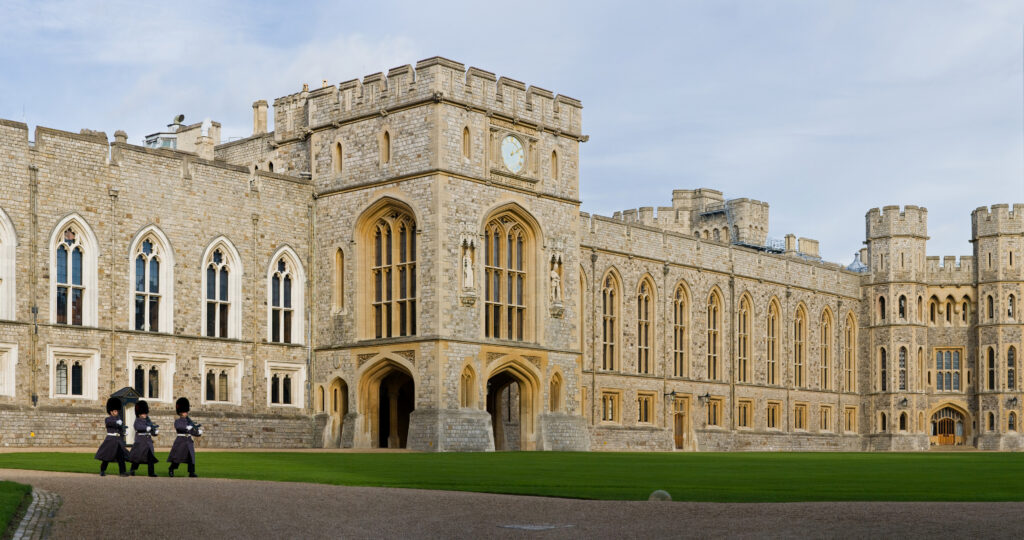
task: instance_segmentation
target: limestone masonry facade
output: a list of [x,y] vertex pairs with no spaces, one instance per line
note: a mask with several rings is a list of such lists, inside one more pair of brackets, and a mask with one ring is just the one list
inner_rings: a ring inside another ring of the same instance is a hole
[[206,429],[203,445],[222,447],[404,447],[432,451],[531,450],[923,450],[941,444],[1016,451],[1024,447],[1019,356],[1024,341],[1018,303],[1024,291],[1024,205],[981,207],[971,213],[974,256],[927,257],[927,209],[889,206],[866,213],[866,245],[849,268],[821,261],[816,240],[788,236],[781,243],[767,239],[769,204],[705,189],[673,191],[671,206],[628,210],[604,217],[580,212],[579,145],[584,141],[580,101],[437,57],[362,78],[281,97],[273,102],[274,132],[267,131],[268,102],[255,102],[253,136],[219,145],[220,123],[180,125],[147,137],[145,146],[128,145],[125,133],[67,132],[0,120],[0,445],[9,446],[92,445],[102,437],[103,400],[125,386],[149,401],[157,423],[171,422],[174,398],[188,396]]

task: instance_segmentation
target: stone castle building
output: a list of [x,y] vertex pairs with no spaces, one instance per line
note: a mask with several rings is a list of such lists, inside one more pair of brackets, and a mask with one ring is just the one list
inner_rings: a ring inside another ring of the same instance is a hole
[[208,430],[203,445],[226,447],[408,447],[421,450],[776,450],[780,449],[915,450],[948,444],[989,449],[1020,449],[1022,323],[1017,303],[1024,292],[1024,205],[981,207],[971,213],[974,256],[926,257],[927,210],[915,206],[874,208],[866,214],[866,245],[850,268],[820,261],[817,241],[789,236],[781,243],[767,239],[769,204],[707,189],[673,191],[671,206],[622,211],[608,218],[580,212],[579,145],[584,141],[580,101],[441,58],[279,98],[273,102],[274,131],[268,132],[268,103],[255,102],[253,136],[221,144],[219,123],[173,124],[133,146],[124,133],[72,133],[0,119],[0,444],[8,446],[92,445],[101,437],[104,398],[126,387],[150,401],[157,422],[170,422],[175,397],[188,396]]

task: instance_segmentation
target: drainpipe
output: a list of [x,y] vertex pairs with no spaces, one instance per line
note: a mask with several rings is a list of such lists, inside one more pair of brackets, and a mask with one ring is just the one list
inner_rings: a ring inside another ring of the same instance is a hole
[[307,375],[306,379],[307,395],[307,404],[311,412],[311,418],[316,414],[315,407],[315,400],[313,394],[313,332],[312,325],[313,319],[312,300],[315,296],[314,262],[315,252],[314,242],[315,232],[315,215],[314,208],[316,197],[314,193],[313,200],[307,204],[308,220],[308,234],[307,247],[308,251],[306,267],[307,268],[306,299],[305,305],[306,329]]
[[34,408],[38,402],[38,343],[39,339],[38,332],[38,305],[37,276],[38,260],[38,167],[34,165],[29,165],[29,181],[31,212],[30,219],[30,255],[31,263],[29,269],[29,284],[32,301],[31,311],[33,322],[33,329],[31,333],[30,361],[31,371],[31,397]]
[[[592,370],[591,405],[591,426],[596,425],[597,396],[596,376],[597,336],[596,326],[597,324],[597,318],[595,315],[592,319],[592,352],[591,356],[592,360],[591,364]],[[598,256],[593,250],[590,257],[592,270],[591,277],[592,312],[596,314],[597,302],[597,287],[598,279],[596,273],[596,263]]]

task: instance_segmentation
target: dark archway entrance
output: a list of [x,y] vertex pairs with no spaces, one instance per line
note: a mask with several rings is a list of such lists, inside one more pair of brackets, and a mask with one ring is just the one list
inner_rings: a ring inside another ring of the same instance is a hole
[[380,381],[378,399],[379,406],[377,438],[376,443],[378,448],[407,448],[410,415],[414,408],[414,383],[411,377],[402,371],[394,370]]
[[513,451],[522,449],[522,418],[521,402],[522,394],[520,385],[517,379],[507,372],[502,372],[488,379],[487,388],[487,411],[491,414],[495,451]]

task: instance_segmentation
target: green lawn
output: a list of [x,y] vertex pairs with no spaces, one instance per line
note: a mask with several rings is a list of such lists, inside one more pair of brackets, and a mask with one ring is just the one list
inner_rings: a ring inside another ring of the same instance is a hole
[[[1014,453],[554,453],[543,452],[439,454],[265,453],[204,453],[199,449],[197,463],[199,475],[209,477],[470,491],[596,499],[643,500],[655,489],[666,489],[675,500],[733,502],[849,501],[1024,501],[1024,454]],[[89,453],[14,453],[0,455],[0,467],[76,472],[98,473],[98,464]],[[164,477],[167,463],[160,463],[157,470]],[[144,477],[124,481],[147,481]]]
[[0,481],[0,536],[3,536],[4,532],[7,528],[12,517],[19,507],[24,499],[31,491],[31,486],[8,482]]

